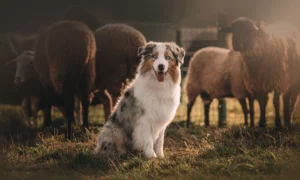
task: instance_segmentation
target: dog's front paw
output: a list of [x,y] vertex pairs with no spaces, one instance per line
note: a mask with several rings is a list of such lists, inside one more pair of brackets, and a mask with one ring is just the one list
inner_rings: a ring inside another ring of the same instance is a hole
[[148,149],[150,150],[146,150],[145,153],[145,157],[149,159],[153,158],[157,158],[157,156],[154,150],[152,149]]
[[163,151],[159,151],[157,152],[156,153],[157,157],[162,158],[164,158],[164,154]]

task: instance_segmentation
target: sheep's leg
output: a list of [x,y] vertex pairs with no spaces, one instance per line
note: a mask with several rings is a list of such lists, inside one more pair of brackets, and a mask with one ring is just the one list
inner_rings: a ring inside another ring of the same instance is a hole
[[211,101],[207,102],[204,103],[205,118],[205,127],[209,127],[210,125],[209,114]]
[[87,128],[89,127],[88,116],[89,100],[89,93],[83,93],[82,96],[82,107],[83,111],[82,115],[83,117],[83,121],[82,128]]
[[289,130],[291,127],[291,115],[293,111],[297,98],[297,94],[288,92],[284,94],[284,117],[285,125]]
[[267,127],[266,126],[266,107],[268,98],[268,94],[266,93],[259,95],[258,98],[257,97],[260,107],[260,117],[259,126],[263,128]]
[[66,134],[68,139],[71,139],[72,135],[72,125],[71,127],[73,120],[74,122],[74,96],[75,98],[74,94],[73,94],[69,92],[65,91],[63,94],[64,100],[64,107],[66,115],[67,121],[67,132]]
[[34,122],[33,121],[33,126],[36,127],[37,127],[37,122],[38,112],[40,109],[40,99],[36,97],[33,97],[31,103],[32,101],[32,114]]
[[254,125],[254,98],[250,97],[248,98],[249,104],[249,109],[250,113],[249,111],[250,115],[250,125],[253,129]]
[[113,104],[112,99],[110,95],[107,91],[106,89],[105,91],[101,91],[96,93],[95,96],[98,97],[103,104],[104,109],[105,121],[106,123],[107,121],[109,116],[110,116],[112,109]]
[[248,123],[248,110],[246,102],[246,98],[241,98],[243,99],[239,99],[239,104],[240,102],[244,115],[244,123],[247,127]]
[[76,97],[75,100],[75,108],[74,106],[75,113],[74,111],[75,121],[77,126],[81,126],[83,124],[82,119],[82,115],[83,117],[82,112],[82,105],[79,99]]
[[44,94],[45,96],[43,100],[45,101],[45,108],[43,110],[44,121],[43,128],[46,128],[51,126],[51,113],[53,101],[52,98],[54,97],[53,94],[52,89],[51,91],[52,87],[49,85],[48,84],[46,88],[44,88],[45,94]]
[[30,99],[26,98],[25,97],[22,101],[22,109],[24,113],[25,117],[25,121],[28,121],[29,125],[31,125],[30,121],[30,117],[32,117],[31,104]]
[[189,119],[191,119],[190,115],[191,115],[192,108],[196,100],[196,97],[198,96],[188,95],[187,111],[187,115],[186,126],[189,127],[190,125],[191,120]]
[[48,105],[47,103],[46,108],[43,109],[44,120],[44,124],[43,127],[46,128],[51,126],[51,111],[52,107],[49,103]]
[[280,128],[282,127],[280,117],[280,95],[279,93],[275,91],[274,93],[273,102],[274,107],[275,111],[275,126],[276,128]]
[[298,95],[299,94],[294,94],[294,92],[291,96],[291,105],[290,103],[291,109],[290,110],[291,116],[292,116],[295,105],[297,101]]

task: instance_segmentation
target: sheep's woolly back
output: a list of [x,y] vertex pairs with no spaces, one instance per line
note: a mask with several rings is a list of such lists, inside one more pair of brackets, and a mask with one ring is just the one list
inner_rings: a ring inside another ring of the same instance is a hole
[[38,33],[38,36],[34,51],[35,52],[34,63],[35,68],[39,76],[39,78],[41,82],[44,86],[51,84],[49,69],[48,63],[47,60],[46,49],[45,49],[47,33],[48,32],[48,28],[41,28]]
[[249,92],[268,92],[274,90],[281,92],[286,91],[289,86],[289,79],[287,63],[288,59],[287,48],[287,41],[276,36],[270,35],[269,37],[257,39],[255,42],[254,47],[252,51],[247,51],[242,54],[245,64],[245,83],[247,88]]
[[300,64],[300,35],[298,29],[286,23],[280,23],[267,26],[260,25],[256,36],[252,37],[253,41],[253,47],[248,49],[244,52],[242,54],[244,60],[245,76],[245,83],[248,91],[253,93],[256,92],[268,92],[274,90],[281,92],[286,92],[289,88],[293,88],[297,83],[299,75],[297,68]]
[[79,88],[80,82],[87,83],[90,91],[94,83],[95,73],[95,65],[96,43],[94,35],[92,31],[83,23],[75,21],[61,21],[54,24],[50,26],[47,34],[46,43],[46,51],[47,59],[49,67],[50,77],[53,85],[55,89],[58,94],[62,93],[63,89],[73,92]]
[[107,89],[111,93],[119,95],[121,86],[123,82],[125,82],[126,78],[133,79],[136,73],[136,70],[140,60],[137,55],[138,53],[138,48],[146,44],[146,40],[142,33],[132,27],[125,24],[108,24],[96,30],[94,34],[95,34],[97,45],[97,54],[96,69],[97,71],[96,86],[101,89]]
[[227,49],[214,47],[208,47],[200,50],[195,53],[191,59],[188,70],[185,86],[188,96],[196,96],[204,92],[209,95],[209,99],[211,100],[215,98],[227,97],[233,95],[234,97],[241,98],[246,97],[247,93],[243,81],[242,70],[242,62],[240,53],[232,51]]

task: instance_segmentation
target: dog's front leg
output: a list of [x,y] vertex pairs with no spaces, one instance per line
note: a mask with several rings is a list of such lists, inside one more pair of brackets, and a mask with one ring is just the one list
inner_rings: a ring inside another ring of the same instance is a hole
[[141,150],[142,150],[146,158],[156,158],[157,156],[155,152],[153,147],[154,147],[153,137],[151,131],[151,127],[150,125],[146,123],[142,123],[143,121],[142,119],[140,123],[135,127],[133,134],[134,149]]
[[155,153],[156,153],[158,157],[164,157],[163,148],[164,141],[164,137],[165,127],[159,134],[159,135],[155,143],[154,147]]

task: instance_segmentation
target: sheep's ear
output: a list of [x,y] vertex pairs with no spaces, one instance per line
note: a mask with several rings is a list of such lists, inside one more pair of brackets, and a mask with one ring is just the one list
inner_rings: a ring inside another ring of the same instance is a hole
[[4,64],[4,68],[5,67],[13,63],[16,63],[16,58],[14,59],[9,61]]
[[262,36],[265,35],[264,27],[265,23],[262,21],[258,21],[260,22],[255,23],[255,27],[256,33],[258,36]]
[[8,43],[9,47],[12,51],[15,56],[16,56],[20,55],[19,48],[17,44],[18,44],[16,39],[11,34],[8,38]]
[[253,26],[256,31],[258,31],[262,29],[262,28],[265,24],[265,22],[263,21],[260,21],[256,22]]
[[255,31],[259,31],[260,28],[259,27],[256,23],[254,26],[253,24],[253,29],[254,27]]
[[24,53],[22,54],[31,55],[29,56],[34,56],[35,55],[34,51],[26,50],[22,52]]

